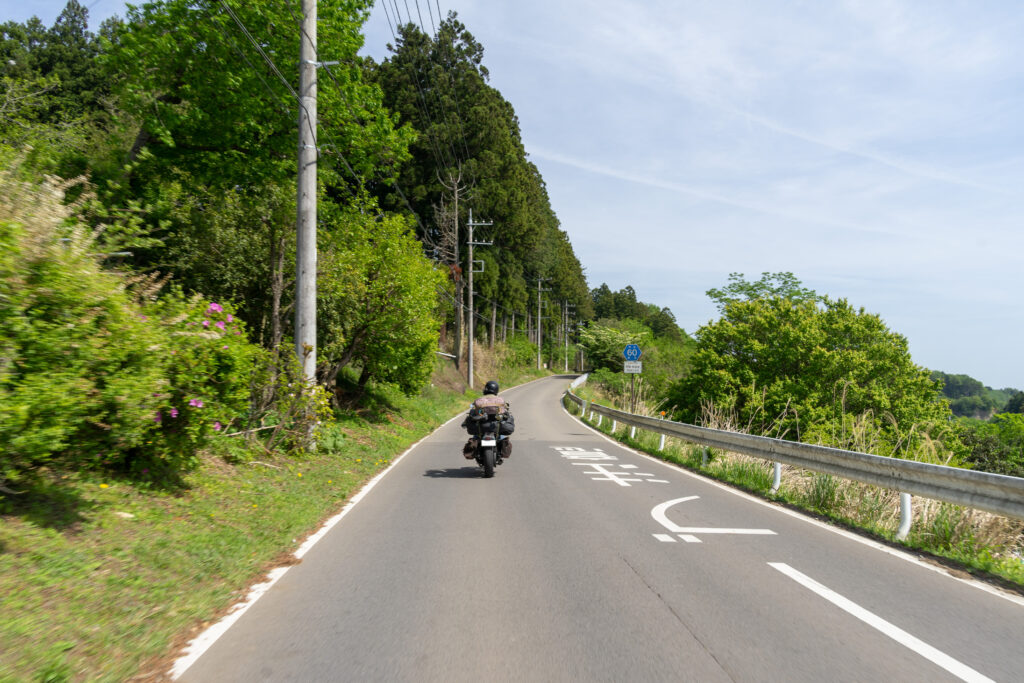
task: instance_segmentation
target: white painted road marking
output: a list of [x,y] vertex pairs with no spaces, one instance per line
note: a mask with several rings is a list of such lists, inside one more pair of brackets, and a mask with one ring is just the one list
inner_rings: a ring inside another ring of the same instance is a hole
[[838,607],[964,681],[994,683],[991,679],[888,622],[784,563],[767,563],[772,567],[809,589]]
[[672,543],[676,542],[674,538],[670,535],[666,534],[654,534],[654,537],[658,540],[662,542]]
[[641,473],[629,471],[624,472],[614,471],[608,468],[615,465],[605,465],[588,462],[583,463],[573,462],[572,465],[590,467],[594,469],[583,474],[596,475],[590,478],[596,481],[612,481],[621,486],[631,486],[630,482],[639,482],[668,483],[667,480],[645,479],[642,477],[652,477],[655,475],[648,473]]
[[729,534],[752,535],[776,535],[775,531],[768,529],[725,528],[709,527],[682,527],[669,520],[666,515],[667,509],[679,503],[696,500],[699,496],[695,495],[671,500],[654,507],[651,512],[652,517],[669,531],[674,533],[687,543],[702,542],[693,535],[698,534]]

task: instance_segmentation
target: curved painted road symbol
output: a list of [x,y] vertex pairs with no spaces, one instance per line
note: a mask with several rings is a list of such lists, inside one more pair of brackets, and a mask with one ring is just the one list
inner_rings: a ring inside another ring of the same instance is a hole
[[[652,517],[670,532],[677,534],[680,539],[689,543],[700,543],[700,539],[696,538],[695,534],[734,534],[757,535],[777,535],[774,531],[767,529],[749,529],[705,527],[683,527],[676,524],[667,518],[666,511],[676,504],[697,499],[700,497],[695,495],[667,501],[656,506],[651,511]],[[674,538],[667,534],[654,534],[655,538],[664,542],[675,542]]]

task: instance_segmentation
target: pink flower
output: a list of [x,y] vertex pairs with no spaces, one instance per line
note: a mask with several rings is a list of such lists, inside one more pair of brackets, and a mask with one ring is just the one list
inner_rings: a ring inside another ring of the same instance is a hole
[[201,408],[204,406],[203,401],[199,399],[192,399],[189,401],[189,405],[194,407]]
[[224,330],[225,328],[225,322],[223,321],[217,321],[215,324],[219,329]]
[[213,429],[216,431],[220,431],[222,428],[221,422],[217,421],[213,424]]
[[233,321],[234,319],[232,315],[231,314],[227,314],[226,319],[228,323],[234,322]]
[[179,413],[177,409],[172,407],[170,411],[170,415],[173,419],[177,417]]
[[158,410],[152,420],[157,424],[160,424],[162,419],[162,415]]
[[202,325],[204,328],[208,328],[210,323],[210,321],[208,320],[204,320],[203,322],[202,320]]
[[213,312],[223,312],[222,306],[216,303],[210,303],[210,304],[207,310],[208,313]]
[[229,346],[227,345],[225,345],[221,348],[224,350],[228,350]]

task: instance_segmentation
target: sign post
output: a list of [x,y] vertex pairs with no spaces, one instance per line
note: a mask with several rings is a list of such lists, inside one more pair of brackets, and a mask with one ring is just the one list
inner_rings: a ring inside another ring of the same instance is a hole
[[642,354],[640,347],[635,344],[628,344],[623,351],[623,355],[625,359],[624,366],[624,373],[631,375],[631,385],[630,408],[631,413],[635,412],[636,406],[635,384],[636,380],[636,375],[642,373],[642,362],[639,360]]

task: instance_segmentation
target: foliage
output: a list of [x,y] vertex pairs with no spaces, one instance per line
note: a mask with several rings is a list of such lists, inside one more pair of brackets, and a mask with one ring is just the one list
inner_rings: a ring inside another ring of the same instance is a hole
[[131,280],[102,268],[89,233],[68,218],[74,208],[62,205],[63,187],[51,181],[39,187],[17,180],[9,168],[0,173],[0,346],[3,350],[0,371],[0,441],[5,445],[0,456],[0,480],[15,481],[56,460],[75,468],[113,467],[138,473],[150,467],[172,471],[195,464],[195,455],[214,433],[247,410],[250,376],[257,354],[228,307],[173,295],[157,301],[150,296],[160,286],[151,279]]
[[733,411],[737,422],[755,431],[769,429],[789,439],[829,440],[842,430],[847,415],[868,416],[886,436],[887,451],[917,447],[924,438],[923,430],[945,424],[950,412],[927,371],[912,363],[905,337],[889,330],[878,316],[854,309],[847,301],[821,298],[821,302],[802,296],[796,300],[775,296],[724,302],[722,318],[699,329],[691,374],[673,386],[669,402],[677,406],[676,418],[695,423],[704,407],[710,404]]
[[331,384],[340,369],[354,362],[361,367],[360,386],[371,380],[395,384],[410,395],[426,383],[433,366],[433,356],[437,347],[439,322],[434,315],[435,295],[443,282],[443,275],[426,259],[406,219],[397,215],[373,217],[365,213],[347,212],[330,216],[334,226],[320,255],[321,279],[319,283],[318,305],[321,311],[319,341]]
[[[492,241],[494,246],[476,251],[476,258],[486,261],[485,271],[474,277],[477,296],[499,306],[503,315],[531,310],[538,277],[546,278],[547,299],[575,304],[578,318],[590,318],[590,304],[583,270],[553,210],[541,174],[527,158],[514,109],[487,81],[488,73],[483,64],[483,48],[452,11],[431,38],[413,24],[396,27],[398,33],[391,57],[380,64],[369,64],[371,78],[383,88],[386,105],[420,133],[410,148],[413,157],[400,168],[400,187],[382,183],[373,187],[384,209],[414,212],[418,217],[418,232],[429,254],[443,263],[458,283],[463,277],[466,231],[446,237],[446,222],[455,210],[454,187],[460,187],[456,220],[464,226],[471,208],[476,219],[493,221],[495,228],[478,230],[474,239]],[[464,296],[464,287],[458,286],[456,296]]]
[[974,468],[986,471],[1014,476],[1024,476],[1024,415],[1017,413],[1001,413],[994,416],[991,422],[981,423],[965,424],[961,433],[961,439],[970,452],[968,458]]
[[628,344],[638,344],[643,348],[652,337],[650,330],[641,323],[634,320],[611,320],[603,319],[583,327],[580,331],[580,345],[584,350],[590,367],[597,369],[606,369],[621,372],[624,363],[623,350]]
[[722,314],[728,304],[741,301],[751,301],[760,299],[781,298],[796,302],[818,302],[824,300],[815,291],[804,287],[792,272],[763,273],[761,278],[755,282],[745,280],[742,273],[733,272],[728,275],[729,284],[722,289],[712,288],[705,293],[714,301]]
[[505,347],[506,353],[504,357],[502,365],[504,370],[511,370],[515,368],[528,367],[535,363],[537,351],[536,345],[532,343],[524,337],[513,337],[505,342]]
[[949,374],[934,370],[931,374],[932,378],[942,382],[942,392],[949,399],[953,414],[962,417],[987,419],[1000,410],[1007,412],[1018,412],[1007,407],[1017,390],[1009,388],[995,390],[970,376],[962,374]]
[[655,305],[638,301],[635,290],[628,285],[618,292],[612,292],[607,284],[603,283],[600,287],[591,290],[590,295],[593,302],[594,314],[597,319],[605,318],[621,320],[633,320],[638,321],[648,328],[655,338],[665,338],[682,343],[689,341],[689,337],[676,323],[675,317],[667,307],[661,308]]

